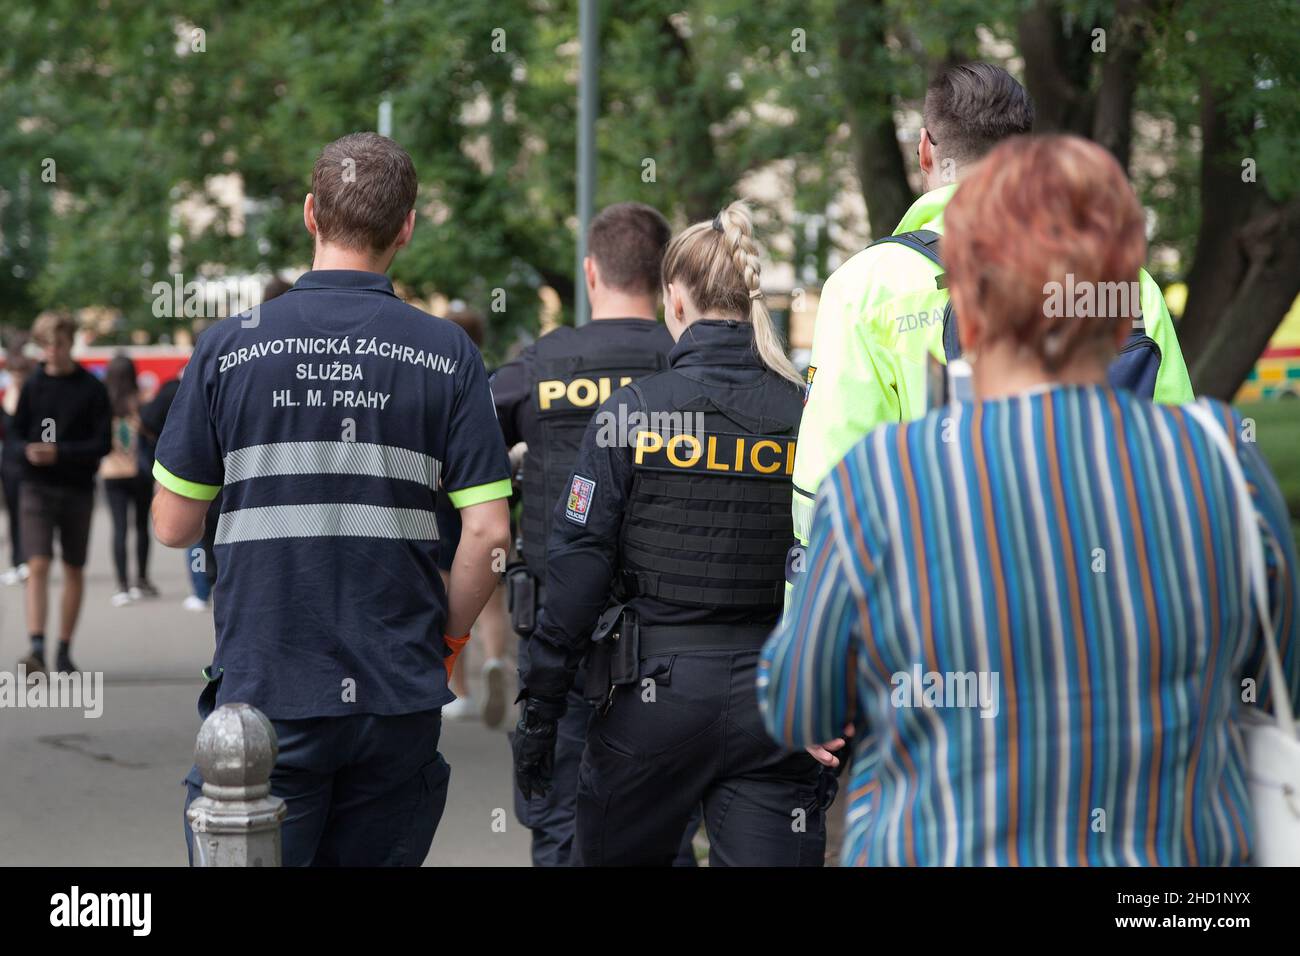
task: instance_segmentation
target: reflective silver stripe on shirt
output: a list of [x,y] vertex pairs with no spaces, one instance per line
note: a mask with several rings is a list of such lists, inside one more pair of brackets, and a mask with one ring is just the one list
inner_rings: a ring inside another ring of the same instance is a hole
[[224,513],[220,516],[214,542],[219,545],[250,541],[306,537],[365,537],[391,539],[437,541],[439,536],[434,511],[362,504],[329,502],[323,503],[253,507]]
[[226,485],[249,479],[288,475],[332,474],[361,475],[412,481],[435,489],[440,479],[440,462],[428,455],[396,446],[355,442],[331,441],[305,441],[274,443],[250,446],[230,452],[224,459]]

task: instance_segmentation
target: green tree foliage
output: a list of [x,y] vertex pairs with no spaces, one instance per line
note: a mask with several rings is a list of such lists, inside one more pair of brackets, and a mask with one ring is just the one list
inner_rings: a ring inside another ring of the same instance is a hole
[[[0,321],[26,323],[40,306],[102,304],[122,310],[125,327],[165,331],[175,320],[153,317],[151,286],[162,279],[273,270],[311,259],[300,210],[318,147],[343,133],[375,127],[380,100],[391,100],[394,136],[411,152],[421,177],[419,220],[412,247],[397,258],[393,277],[415,293],[462,297],[489,316],[494,345],[536,328],[539,286],[550,285],[569,308],[574,293],[577,0],[531,0],[482,4],[451,0],[365,0],[344,4],[193,0],[181,11],[120,0],[0,0],[5,39],[0,56]],[[1300,29],[1292,0],[775,0],[622,0],[603,3],[597,204],[632,198],[654,204],[678,226],[713,214],[752,175],[779,183],[783,201],[758,212],[768,235],[791,235],[793,244],[772,251],[818,279],[853,249],[839,195],[859,189],[875,235],[888,232],[914,196],[917,113],[927,77],[945,64],[979,56],[1004,61],[1030,85],[1044,128],[1066,129],[1101,140],[1125,162],[1154,218],[1153,243],[1177,253],[1161,278],[1189,280],[1187,351],[1200,385],[1230,395],[1300,283],[1299,168],[1290,161],[1300,120]],[[231,173],[241,177],[247,202],[199,229],[176,211]],[[1258,181],[1243,187],[1239,167],[1247,156],[1257,165]],[[1226,344],[1223,315],[1250,331]],[[55,181],[43,180],[44,160],[54,161]],[[1095,50],[1096,29],[1105,29],[1106,50]]]

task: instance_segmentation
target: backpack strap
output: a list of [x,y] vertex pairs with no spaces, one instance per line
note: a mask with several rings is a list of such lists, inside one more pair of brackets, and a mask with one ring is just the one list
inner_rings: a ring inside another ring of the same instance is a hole
[[[897,243],[905,246],[924,256],[941,269],[945,268],[939,250],[940,235],[931,230],[916,230],[909,232],[887,236],[872,242],[867,248],[886,243]],[[944,309],[942,338],[946,362],[960,357],[961,350],[957,332],[957,325],[950,298]],[[935,279],[937,289],[947,289],[946,274],[941,272]]]
[[643,392],[636,381],[631,381],[627,387],[635,397],[638,404],[637,410],[644,413],[646,409],[646,403]]
[[[896,243],[904,245],[924,256],[941,269],[945,268],[938,247],[940,236],[932,230],[916,230],[895,235],[886,236],[872,242],[867,248],[887,243]],[[946,288],[945,276],[942,272],[936,279],[936,288]]]

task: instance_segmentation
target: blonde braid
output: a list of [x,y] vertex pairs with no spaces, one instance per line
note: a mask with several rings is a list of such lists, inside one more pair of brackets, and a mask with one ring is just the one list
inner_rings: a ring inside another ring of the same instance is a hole
[[748,206],[741,200],[730,204],[719,213],[718,220],[722,227],[722,238],[736,268],[742,277],[750,298],[749,317],[754,329],[755,351],[768,369],[795,384],[802,386],[803,382],[790,360],[763,298],[761,287],[761,262],[753,235],[753,222]]

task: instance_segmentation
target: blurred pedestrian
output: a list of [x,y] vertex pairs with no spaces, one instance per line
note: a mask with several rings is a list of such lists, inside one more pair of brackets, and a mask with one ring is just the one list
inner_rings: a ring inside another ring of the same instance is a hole
[[[148,472],[140,470],[139,461],[141,396],[135,364],[126,353],[119,353],[110,360],[105,370],[104,380],[112,410],[112,446],[99,466],[112,521],[112,553],[118,588],[110,600],[113,607],[121,607],[143,598],[156,597],[159,590],[149,581],[148,564],[150,545],[149,514],[153,482]],[[129,576],[128,559],[128,537],[133,526],[135,534],[137,573],[133,584]]]
[[[184,559],[191,592],[183,599],[182,606],[187,611],[201,613],[209,609],[209,600],[216,571],[212,549],[212,535],[219,512],[220,494],[211,503],[201,540],[187,551]],[[146,475],[152,475],[156,444],[165,424],[166,418],[177,393],[185,370],[183,366],[177,377],[162,384],[153,398],[141,408],[139,416],[138,464]]]
[[44,362],[25,382],[14,416],[14,431],[26,461],[19,499],[23,553],[31,574],[26,582],[27,620],[32,649],[21,662],[29,674],[45,670],[49,574],[57,534],[64,578],[56,668],[60,672],[76,671],[69,652],[83,600],[84,576],[94,504],[94,480],[101,459],[110,451],[111,409],[105,386],[71,357],[77,323],[69,313],[47,312],[39,316],[33,326],[33,339],[43,351]]

